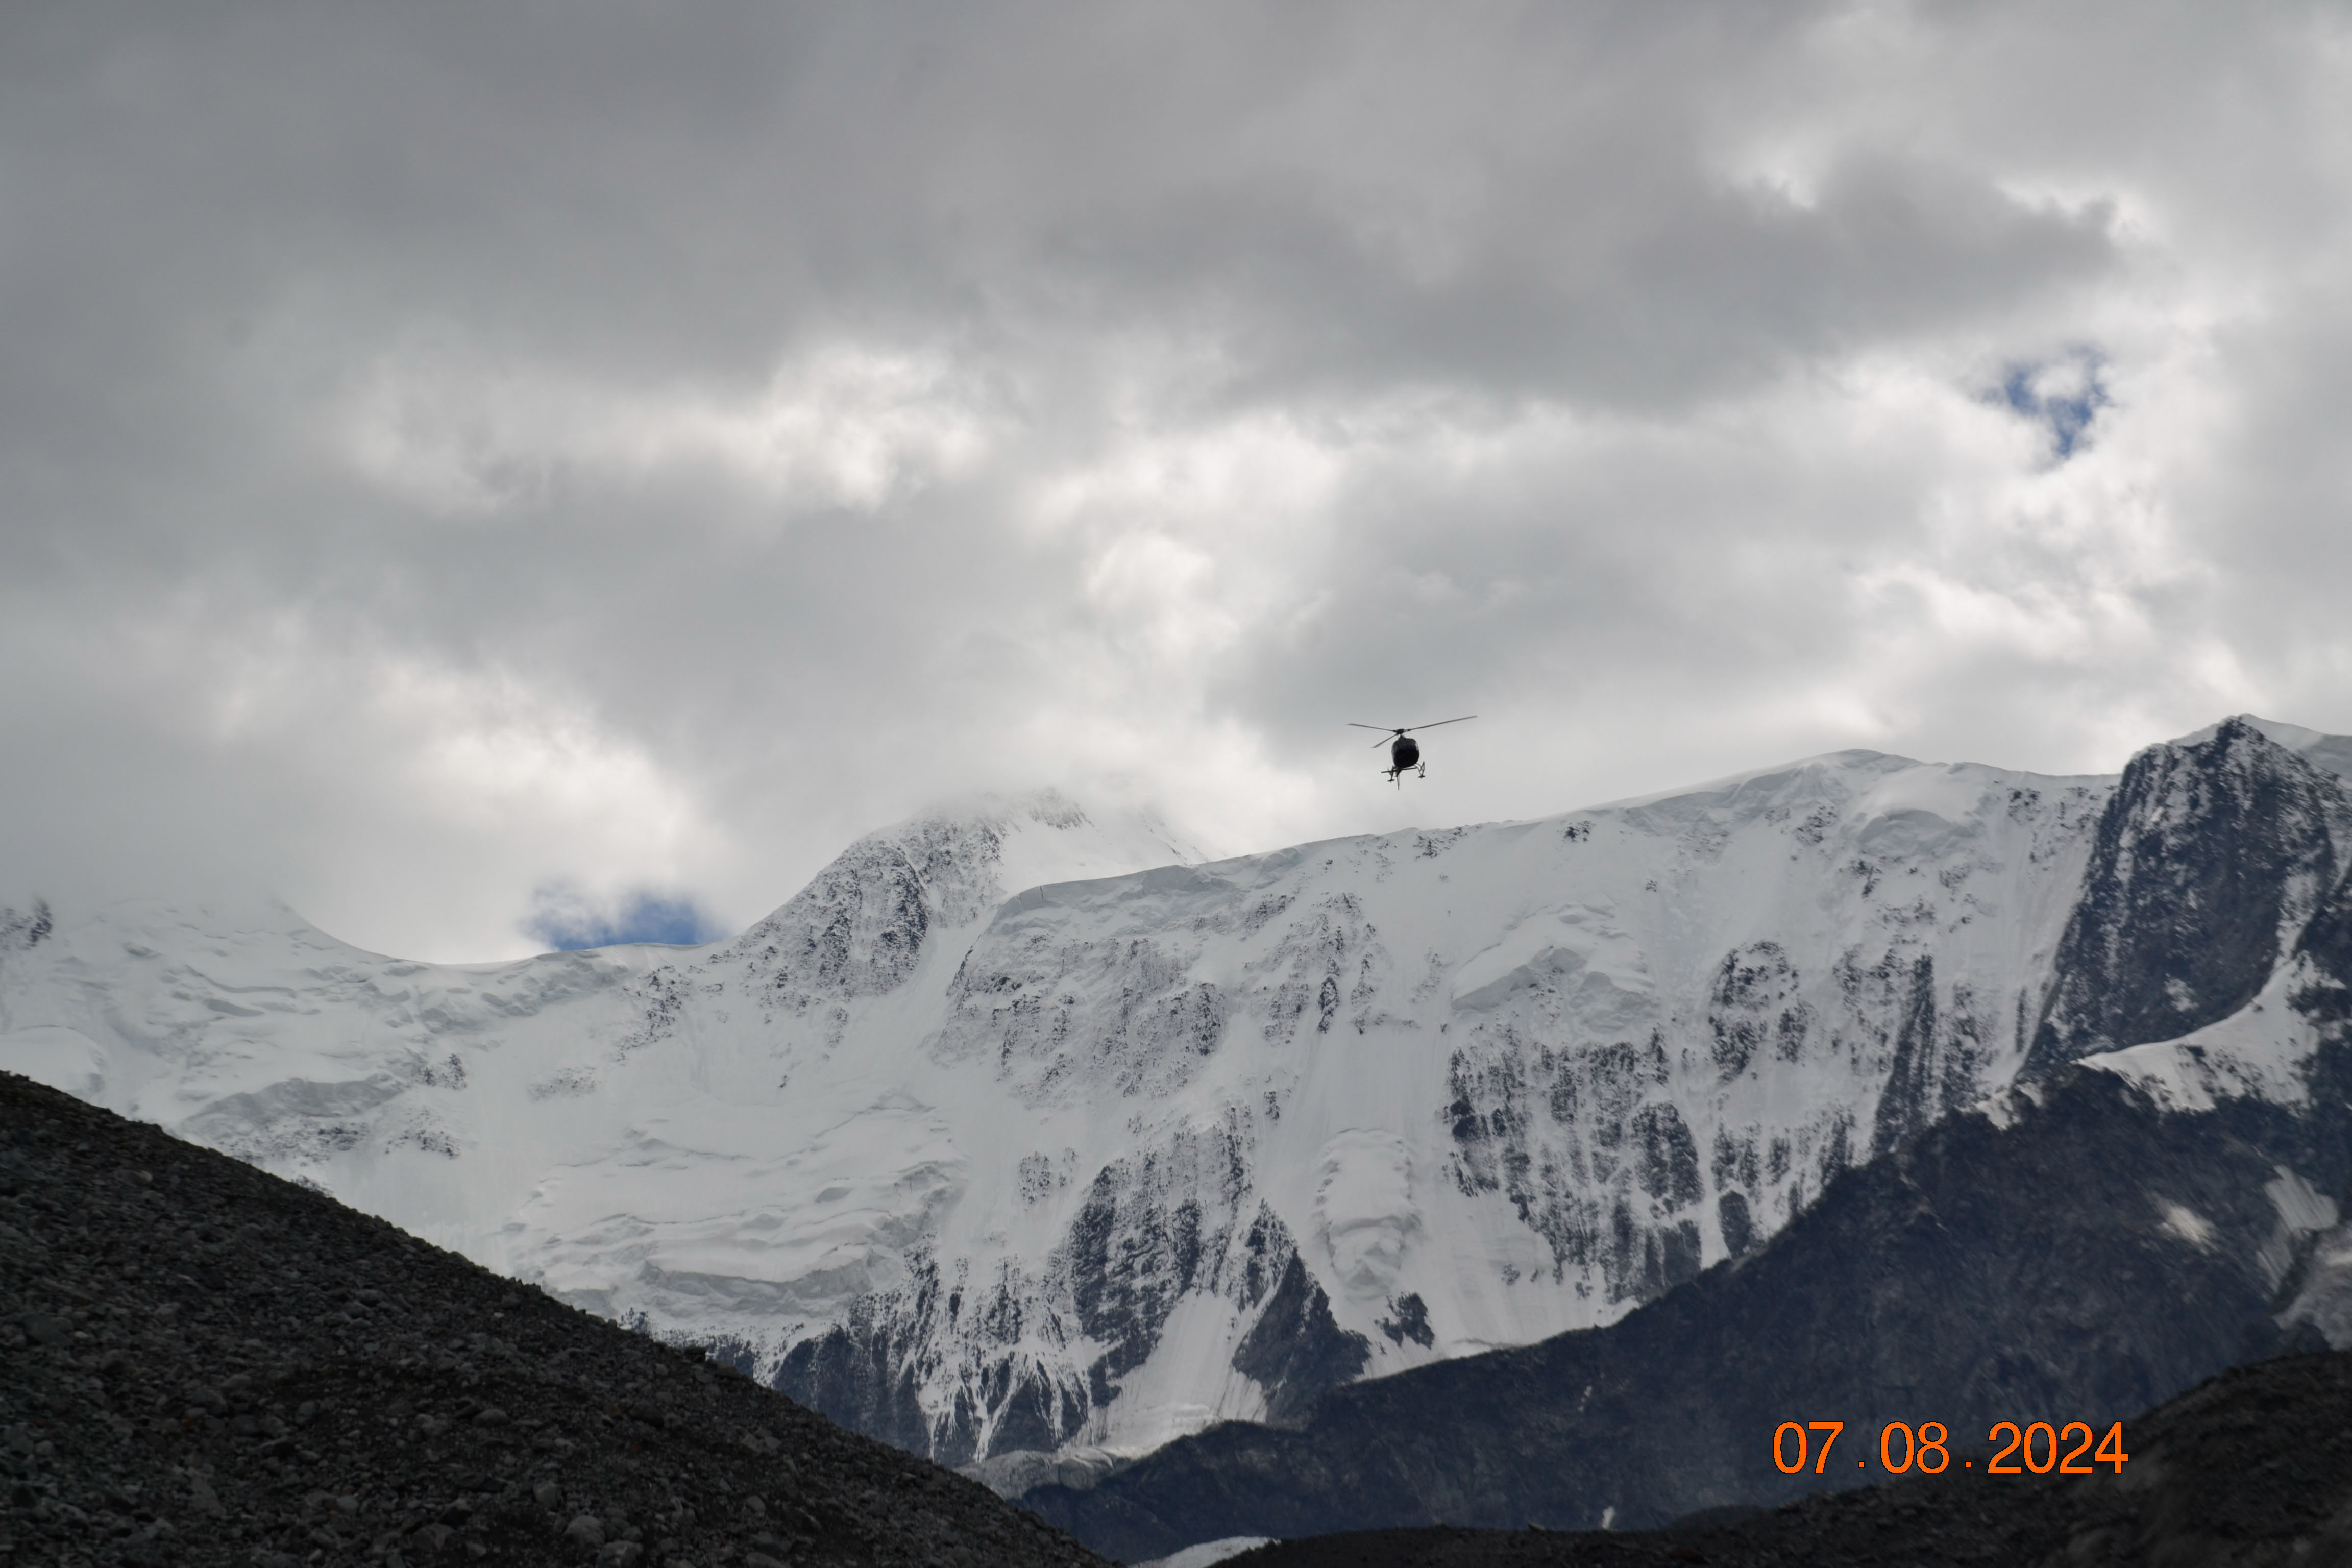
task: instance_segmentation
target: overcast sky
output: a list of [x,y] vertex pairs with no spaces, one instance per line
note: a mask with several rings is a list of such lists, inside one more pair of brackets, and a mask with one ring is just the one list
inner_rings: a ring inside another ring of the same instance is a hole
[[[12,5],[0,40],[0,902],[265,884],[340,937],[413,957],[488,958],[534,951],[533,916],[667,899],[728,930],[763,914],[856,835],[956,793],[1050,784],[1098,806],[1150,802],[1213,850],[1554,812],[1842,746],[2084,773],[2234,710],[2352,731],[2352,13],[2315,5],[1492,4],[628,5],[574,0],[358,4]],[[1471,712],[1401,795],[1351,721],[1395,724]]]

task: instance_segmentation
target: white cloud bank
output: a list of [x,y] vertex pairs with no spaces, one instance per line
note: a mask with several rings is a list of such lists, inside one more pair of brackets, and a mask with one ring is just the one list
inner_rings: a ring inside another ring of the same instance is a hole
[[[648,888],[740,922],[779,901],[850,836],[946,794],[1053,782],[1084,799],[1153,797],[1192,836],[1232,850],[1361,828],[1540,813],[1844,744],[2061,770],[2116,767],[2133,746],[2242,709],[2352,731],[2352,459],[2339,434],[2352,373],[2352,24],[2326,6],[1292,6],[426,7],[306,12],[217,1],[0,21],[0,881],[68,897],[244,878],[273,885],[339,935],[418,957],[523,952],[544,889],[614,909]],[[1404,722],[1468,711],[1410,794],[1390,792],[1347,721]]]

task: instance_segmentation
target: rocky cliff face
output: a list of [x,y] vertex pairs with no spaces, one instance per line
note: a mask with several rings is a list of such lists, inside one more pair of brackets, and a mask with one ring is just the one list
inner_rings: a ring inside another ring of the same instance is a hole
[[[2304,1114],[2242,1101],[2210,1113],[2165,1113],[2110,1073],[2068,1067],[2045,1086],[2004,1101],[1998,1114],[1948,1119],[1882,1161],[1839,1177],[1814,1207],[1755,1256],[1714,1268],[1617,1324],[1338,1389],[1292,1429],[1234,1423],[1172,1444],[1086,1490],[1048,1486],[1024,1502],[1108,1554],[1130,1562],[1200,1542],[1442,1523],[1556,1529],[1648,1528],[1710,1506],[1775,1503],[1817,1487],[1879,1481],[1874,1437],[1886,1421],[1946,1423],[1955,1467],[1985,1464],[1994,1421],[2120,1421],[2239,1361],[2329,1343],[2328,1331],[2296,1310],[2327,1254],[2352,1164],[2352,1114],[2339,1097]],[[1770,1458],[1773,1431],[1790,1420],[1843,1420],[1846,1444],[1872,1468],[1822,1479],[1780,1475]],[[2348,1053],[2330,1045],[2313,1070],[2340,1079]]]
[[[1815,1482],[1778,1474],[1768,1439],[1781,1420],[1838,1419],[1868,1435],[1888,1421],[1943,1421],[1979,1461],[1993,1421],[2118,1420],[2235,1363],[2287,1350],[2352,1346],[2352,876],[2346,875],[2342,784],[2246,722],[2137,758],[2109,803],[2041,1007],[2031,1074],[1955,1117],[1887,1112],[1904,1084],[1931,1094],[1936,1070],[1896,1067],[1880,1109],[1877,1161],[1835,1177],[1817,1202],[1761,1249],[1714,1268],[1617,1324],[1333,1392],[1289,1432],[1234,1423],[1168,1447],[1090,1489],[1046,1487],[1029,1502],[1116,1556],[1151,1555],[1199,1540],[1436,1522],[1637,1527],[1717,1504],[1769,1502]],[[1923,953],[1895,1028],[1897,1062],[1916,1060],[1916,1043],[1981,1037],[1945,1028]],[[1726,972],[1721,991],[1778,1004],[1779,964],[1769,956]],[[1683,1181],[1671,1132],[1655,1140],[1657,1183]]]
[[2352,803],[2340,778],[2271,740],[2244,719],[2232,719],[2199,742],[2150,748],[2132,761],[2102,815],[2089,870],[2059,951],[2056,974],[2039,1019],[2027,1070],[2042,1071],[2091,1053],[2178,1037],[2237,1012],[2253,1000],[2343,868],[2352,846]]
[[[1122,1118],[1123,1152],[1094,1167],[1043,1146],[1018,1156],[1023,1208],[1065,1215],[1029,1258],[872,1294],[838,1331],[786,1356],[783,1387],[905,1441],[917,1411],[929,1412],[930,1450],[1022,1476],[1024,1452],[1146,1447],[1206,1415],[1291,1420],[1338,1383],[1581,1321],[1605,1321],[1771,1235],[1840,1172],[2003,1081],[2017,1063],[2105,789],[1856,755],[1741,779],[1711,790],[1547,823],[1318,846],[1283,855],[1021,894],[978,929],[947,987],[930,1059],[979,1074],[1041,1124]],[[1004,1353],[1014,1321],[1032,1359]],[[1196,1414],[1164,1419],[1175,1389]],[[1018,1365],[991,1384],[968,1369]]]

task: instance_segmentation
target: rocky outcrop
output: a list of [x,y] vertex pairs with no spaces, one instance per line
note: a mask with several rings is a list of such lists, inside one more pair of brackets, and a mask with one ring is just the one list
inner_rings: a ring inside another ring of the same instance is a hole
[[1591,1278],[1606,1301],[1647,1301],[1695,1277],[1710,1257],[1736,1256],[1804,1207],[1838,1174],[1980,1098],[2006,1045],[1979,998],[1983,974],[1965,967],[1939,983],[1936,953],[1915,936],[1876,951],[1849,946],[1809,979],[1780,943],[1762,941],[1727,952],[1717,964],[1703,1023],[1712,1076],[1735,1092],[1825,1062],[1885,1071],[1866,1141],[1858,1124],[1859,1096],[1830,1098],[1779,1122],[1717,1118],[1706,1153],[1673,1094],[1686,1081],[1690,1035],[1670,1016],[1640,1037],[1580,1037],[1574,1021],[1505,1017],[1475,1021],[1450,1062],[1453,1178],[1464,1193],[1498,1193],[1550,1248],[1552,1279]]
[[2200,742],[2151,747],[2133,758],[2101,818],[2088,871],[2063,937],[2024,1071],[2042,1074],[2084,1055],[2178,1037],[2238,1012],[2262,989],[2352,856],[2352,806],[2342,781],[2238,718],[2226,721]]
[[801,1012],[824,1003],[887,994],[908,980],[934,929],[968,925],[1002,894],[996,877],[1003,838],[989,822],[926,818],[859,840],[819,873],[801,892],[703,964],[706,969],[740,972],[747,996],[764,1005]]
[[1995,1021],[1980,1016],[1975,988],[1963,984],[1939,994],[1934,955],[1922,952],[1913,959],[1894,1037],[1893,1058],[1874,1121],[1870,1156],[1884,1154],[1907,1137],[1979,1099],[1987,1088],[1986,1071],[2000,1051]]
[[1126,933],[1102,940],[1033,939],[1016,900],[971,948],[949,988],[950,1014],[929,1047],[942,1059],[992,1061],[999,1079],[1027,1106],[1069,1101],[1105,1092],[1121,1098],[1169,1095],[1183,1088],[1223,1043],[1229,1005],[1222,986],[1193,976],[1200,949],[1181,933],[1154,938]]
[[0,956],[14,951],[30,950],[52,934],[54,930],[53,914],[46,900],[36,900],[28,910],[21,912],[12,908],[0,907]]
[[789,1349],[772,1376],[776,1389],[859,1430],[960,1466],[1017,1452],[1049,1452],[1097,1430],[1122,1382],[1159,1352],[1169,1319],[1189,1296],[1218,1302],[1252,1326],[1232,1367],[1260,1384],[1270,1405],[1295,1410],[1362,1369],[1365,1342],[1335,1328],[1325,1292],[1305,1272],[1291,1232],[1254,1191],[1243,1119],[1218,1127],[1180,1130],[1168,1142],[1102,1168],[1043,1268],[1009,1262],[983,1279],[964,1269],[946,1279],[933,1259],[919,1258],[903,1285],[859,1300],[845,1321]]
[[1308,1275],[1295,1251],[1283,1272],[1280,1283],[1255,1324],[1236,1349],[1230,1364],[1270,1392],[1265,1418],[1277,1426],[1296,1420],[1323,1394],[1359,1376],[1369,1358],[1369,1344],[1365,1337],[1339,1328],[1332,1317],[1328,1297]]

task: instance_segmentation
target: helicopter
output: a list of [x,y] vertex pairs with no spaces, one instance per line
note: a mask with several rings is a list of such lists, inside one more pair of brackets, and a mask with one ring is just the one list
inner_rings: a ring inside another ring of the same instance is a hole
[[1418,776],[1426,777],[1426,763],[1422,761],[1419,745],[1411,736],[1413,731],[1470,721],[1477,716],[1471,715],[1459,718],[1407,727],[1371,726],[1349,721],[1349,727],[1376,729],[1390,737],[1375,744],[1391,746],[1391,767],[1381,772],[1401,789],[1401,775],[1408,769],[1418,768]]

